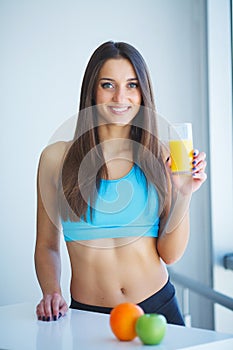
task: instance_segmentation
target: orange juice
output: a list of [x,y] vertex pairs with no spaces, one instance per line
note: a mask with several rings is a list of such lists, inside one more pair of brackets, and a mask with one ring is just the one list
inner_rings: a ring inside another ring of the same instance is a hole
[[170,150],[171,156],[171,168],[172,172],[177,173],[190,173],[192,168],[192,161],[193,157],[192,153],[193,149],[193,144],[192,140],[188,139],[181,139],[179,140],[170,140],[169,143]]

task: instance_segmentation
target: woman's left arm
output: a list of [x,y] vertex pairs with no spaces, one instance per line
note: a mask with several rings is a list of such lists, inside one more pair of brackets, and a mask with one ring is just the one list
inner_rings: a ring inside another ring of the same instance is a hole
[[[205,181],[207,177],[205,172],[206,164],[206,156],[204,152],[199,153],[196,149],[193,153],[193,165],[192,176],[176,175],[171,174],[171,178],[174,197],[170,211],[170,216],[168,215],[163,219],[161,220],[162,233],[161,231],[157,240],[157,250],[159,255],[166,264],[172,264],[181,258],[188,244],[190,227],[189,226],[189,206],[192,193],[198,190]],[[167,162],[167,165],[170,169],[170,158]],[[166,222],[162,222],[164,219]]]

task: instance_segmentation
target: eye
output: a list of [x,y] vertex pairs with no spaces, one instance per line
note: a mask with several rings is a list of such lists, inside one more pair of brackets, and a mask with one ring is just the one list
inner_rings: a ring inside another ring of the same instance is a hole
[[110,89],[114,88],[113,84],[109,82],[104,82],[106,83],[102,83],[101,86],[103,89]]
[[128,84],[129,89],[130,88],[138,88],[139,85],[137,84],[139,83],[131,82]]

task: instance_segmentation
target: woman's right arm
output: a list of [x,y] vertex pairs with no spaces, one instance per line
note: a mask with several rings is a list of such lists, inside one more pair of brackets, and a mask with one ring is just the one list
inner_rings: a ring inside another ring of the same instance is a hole
[[62,295],[60,284],[61,265],[60,254],[60,230],[59,215],[57,207],[57,189],[59,173],[63,151],[64,145],[56,144],[47,147],[42,153],[39,164],[37,182],[37,232],[35,252],[35,264],[37,276],[43,295],[43,296],[37,307],[36,311],[38,318],[44,321],[56,320],[67,312],[68,307]]

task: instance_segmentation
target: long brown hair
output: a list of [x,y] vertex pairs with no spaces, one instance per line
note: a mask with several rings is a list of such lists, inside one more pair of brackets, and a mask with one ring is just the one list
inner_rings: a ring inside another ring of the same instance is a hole
[[109,59],[127,58],[130,61],[136,73],[140,88],[142,97],[141,107],[134,119],[131,126],[130,139],[133,140],[133,161],[138,164],[145,174],[147,181],[155,185],[158,191],[160,200],[161,213],[166,205],[167,191],[167,176],[161,149],[157,135],[158,135],[155,105],[149,73],[145,61],[139,52],[132,46],[123,42],[115,42],[109,41],[98,47],[91,57],[85,71],[81,89],[79,112],[76,128],[72,144],[67,153],[64,162],[61,175],[61,215],[64,220],[78,221],[81,218],[86,219],[88,204],[92,208],[100,182],[101,177],[109,178],[101,147],[98,137],[97,110],[95,100],[96,86],[99,73],[104,63]]

